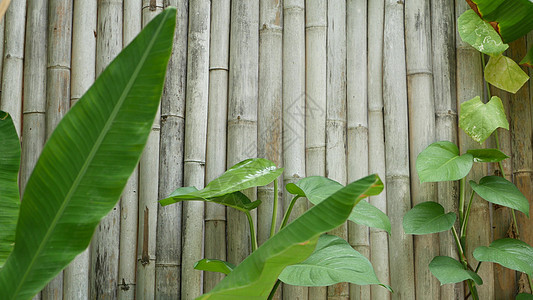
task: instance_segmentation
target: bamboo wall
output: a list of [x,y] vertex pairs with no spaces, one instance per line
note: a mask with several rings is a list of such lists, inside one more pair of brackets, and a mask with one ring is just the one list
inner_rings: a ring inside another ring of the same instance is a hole
[[[480,54],[459,40],[454,27],[456,17],[467,9],[466,2],[449,0],[282,0],[13,0],[0,28],[5,47],[0,47],[1,109],[11,112],[22,140],[21,186],[25,184],[43,146],[58,121],[81,96],[108,63],[130,41],[153,16],[169,5],[178,7],[177,28],[160,110],[140,163],[124,191],[121,201],[99,226],[89,249],[81,255],[37,296],[43,299],[191,299],[212,288],[222,275],[192,270],[194,262],[205,256],[239,263],[250,251],[247,223],[243,214],[217,205],[191,202],[162,207],[156,203],[182,185],[193,185],[200,188],[237,162],[250,157],[265,157],[286,168],[280,182],[284,184],[312,175],[325,175],[344,184],[371,173],[378,173],[387,185],[384,192],[368,201],[387,213],[392,221],[392,234],[352,224],[336,229],[334,233],[347,239],[353,247],[371,259],[380,280],[394,287],[392,296],[384,288],[341,284],[326,288],[283,287],[276,295],[277,299],[464,299],[465,290],[461,284],[441,286],[426,267],[434,255],[456,255],[450,234],[411,237],[402,233],[402,217],[414,204],[434,198],[448,210],[456,210],[458,189],[455,183],[420,184],[413,166],[418,152],[437,139],[458,142],[462,151],[478,146],[457,128],[458,104],[484,93]],[[504,162],[505,172],[533,203],[532,180],[533,83],[528,83],[515,95],[500,92],[512,129],[499,131],[504,151],[512,157]],[[475,198],[471,218],[469,249],[508,235],[511,219],[509,210]],[[509,299],[527,284],[518,273],[486,263],[480,269],[485,284],[479,288],[481,299]],[[258,198],[265,202],[254,214],[259,242],[264,242],[269,232],[273,185],[246,191],[251,200]],[[533,43],[532,35],[513,43],[507,54],[519,60]],[[521,238],[533,245],[533,223],[519,214]],[[498,172],[496,165],[474,168],[474,176]],[[300,215],[308,206],[302,201],[292,212]],[[290,199],[280,189],[282,211]]]

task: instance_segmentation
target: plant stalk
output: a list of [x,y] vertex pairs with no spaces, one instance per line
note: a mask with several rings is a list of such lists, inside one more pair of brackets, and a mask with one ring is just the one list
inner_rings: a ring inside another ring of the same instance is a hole
[[464,205],[465,201],[464,197],[465,191],[465,185],[466,179],[465,177],[460,180],[460,191],[459,206],[458,210],[459,210],[460,223],[461,227],[462,227],[464,220]]
[[270,236],[268,237],[272,237],[275,233],[277,219],[278,199],[278,180],[277,177],[274,181],[274,197],[273,204],[272,219],[271,223]]
[[279,286],[281,282],[278,278],[278,280],[276,282],[267,299],[270,300],[272,300],[275,294],[277,289]]
[[251,215],[249,211],[244,211],[247,217],[249,223],[250,233],[250,241],[252,249],[252,253],[253,252],[257,249],[257,240],[255,234],[255,230],[253,222]]
[[466,238],[466,230],[468,225],[468,221],[472,203],[473,202],[474,192],[472,191],[469,201],[464,219],[464,220],[462,223],[461,229],[460,231],[461,237],[460,235],[461,239],[462,240]]
[[280,230],[287,224],[289,217],[292,211],[294,205],[296,201],[297,200],[301,197],[299,196],[295,196],[291,201],[284,216],[282,223],[280,227]]

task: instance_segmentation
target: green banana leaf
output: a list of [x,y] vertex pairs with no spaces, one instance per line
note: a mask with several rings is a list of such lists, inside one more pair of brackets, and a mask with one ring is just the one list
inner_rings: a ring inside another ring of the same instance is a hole
[[61,121],[45,146],[26,187],[17,224],[15,246],[0,273],[0,299],[30,299],[71,261],[88,246],[95,229],[99,222],[115,205],[129,177],[139,160],[153,123],[158,108],[168,61],[171,53],[176,16],[176,8],[168,8],[154,19],[130,45],[126,47],[99,77],[90,89]]
[[302,262],[313,252],[317,243],[319,236],[323,233],[333,229],[345,222],[354,206],[361,200],[361,196],[375,189],[383,189],[383,184],[377,175],[369,175],[342,188],[286,226],[249,256],[220,282],[211,292],[196,299],[266,299],[283,269],[287,266]]
[[18,174],[20,163],[21,150],[19,140],[11,117],[7,112],[0,111],[0,229],[0,270],[13,248],[15,240],[15,229],[19,211],[20,201],[18,182]]

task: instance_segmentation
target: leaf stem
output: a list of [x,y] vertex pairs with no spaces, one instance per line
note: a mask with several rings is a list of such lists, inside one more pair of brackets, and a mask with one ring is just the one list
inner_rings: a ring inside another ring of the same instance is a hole
[[278,181],[277,177],[274,181],[274,197],[273,204],[272,219],[270,233],[270,237],[272,237],[275,233],[277,219],[278,199]]
[[473,201],[474,193],[472,190],[471,196],[469,201],[464,219],[464,221],[462,224],[460,232],[461,234],[461,239],[467,238],[466,237],[466,231],[468,223],[469,216],[471,208],[472,203]]
[[249,211],[245,211],[249,224],[250,232],[250,239],[252,250],[253,253],[257,248],[257,240],[255,234],[255,230],[253,222],[251,215]]
[[288,220],[293,208],[294,204],[295,204],[296,200],[300,198],[300,196],[296,195],[291,201],[284,216],[282,223],[280,227],[280,230],[287,224]]
[[460,223],[461,227],[462,227],[464,220],[464,205],[465,201],[464,197],[465,191],[465,187],[466,177],[463,177],[460,181],[460,186],[459,205],[458,209],[459,211]]
[[[483,81],[485,82],[487,93],[488,100],[492,99],[491,98],[490,86],[488,82],[484,79]],[[483,70],[484,70],[486,65],[485,60],[485,54],[481,53],[482,62]]]
[[281,282],[279,279],[278,279],[273,287],[273,288],[267,299],[270,300],[272,300],[275,294],[275,293]]

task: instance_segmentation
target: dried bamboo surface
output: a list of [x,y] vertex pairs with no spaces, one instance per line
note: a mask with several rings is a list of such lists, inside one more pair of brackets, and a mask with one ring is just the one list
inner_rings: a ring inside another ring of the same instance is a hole
[[[457,34],[456,42],[457,72],[457,103],[458,108],[462,102],[467,101],[477,96],[483,96],[483,78],[480,53],[462,41]],[[476,195],[473,200],[468,226],[466,246],[466,255],[468,260],[471,265],[477,265],[477,261],[473,258],[472,253],[476,247],[489,245],[491,241],[490,236],[490,219],[485,216],[489,216],[489,206],[487,201],[483,200]],[[483,278],[484,284],[478,287],[478,290],[480,299],[494,299],[494,283],[493,264],[482,264],[478,274]],[[470,138],[463,130],[459,130],[458,140],[461,153],[465,153],[467,149],[484,148],[484,147]],[[475,164],[465,181],[474,180],[479,181],[487,172],[486,167],[481,164]],[[460,16],[469,6],[464,2],[456,2],[456,16]],[[466,197],[469,197],[472,191],[469,185],[465,186]]]
[[[227,118],[228,86],[229,35],[230,31],[230,16],[231,4],[229,0],[213,1],[211,5],[211,14],[209,88],[206,161],[206,184],[226,171],[226,146],[227,134],[226,130]],[[211,203],[206,203],[205,212],[205,245],[204,254],[206,258],[226,260],[226,208],[222,205]],[[212,272],[204,272],[204,292],[208,292],[224,277],[222,273]]]
[[[95,298],[116,299],[117,295],[118,277],[118,266],[120,231],[120,202],[113,209],[100,223],[95,232],[91,246],[90,285],[90,289],[89,298]],[[103,70],[122,49],[122,14],[123,0],[102,0],[98,2],[98,12],[96,54],[96,74],[99,75]]]
[[385,0],[384,38],[383,87],[385,139],[387,197],[388,201],[387,209],[392,227],[392,233],[389,241],[390,251],[390,263],[391,285],[396,287],[396,292],[392,295],[392,299],[415,299],[415,284],[413,254],[413,240],[411,236],[404,234],[402,224],[403,216],[411,207],[411,201],[409,167],[408,111],[405,60],[404,17],[404,3],[393,0]]
[[[405,9],[405,25],[406,59],[408,91],[409,123],[409,137],[411,189],[412,202],[413,206],[426,201],[437,201],[437,183],[420,183],[416,169],[416,158],[426,147],[435,141],[435,112],[433,94],[433,82],[431,46],[430,2],[423,0],[415,0],[406,2]],[[435,276],[428,271],[429,264],[435,256],[439,255],[439,242],[438,235],[414,236],[415,277],[416,283],[416,297],[422,299],[439,299],[440,292],[439,290],[440,284]]]
[[[187,62],[188,4],[187,0],[173,0],[164,2],[164,6],[171,5],[177,7],[177,15],[173,46],[173,52],[168,65],[166,79],[161,102],[161,133],[159,179],[159,200],[168,197],[170,193],[183,184],[183,153],[185,106],[186,74]],[[179,299],[181,292],[180,286],[181,278],[181,244],[182,204],[179,203],[163,207],[159,205],[158,214],[156,259],[156,299]]]

